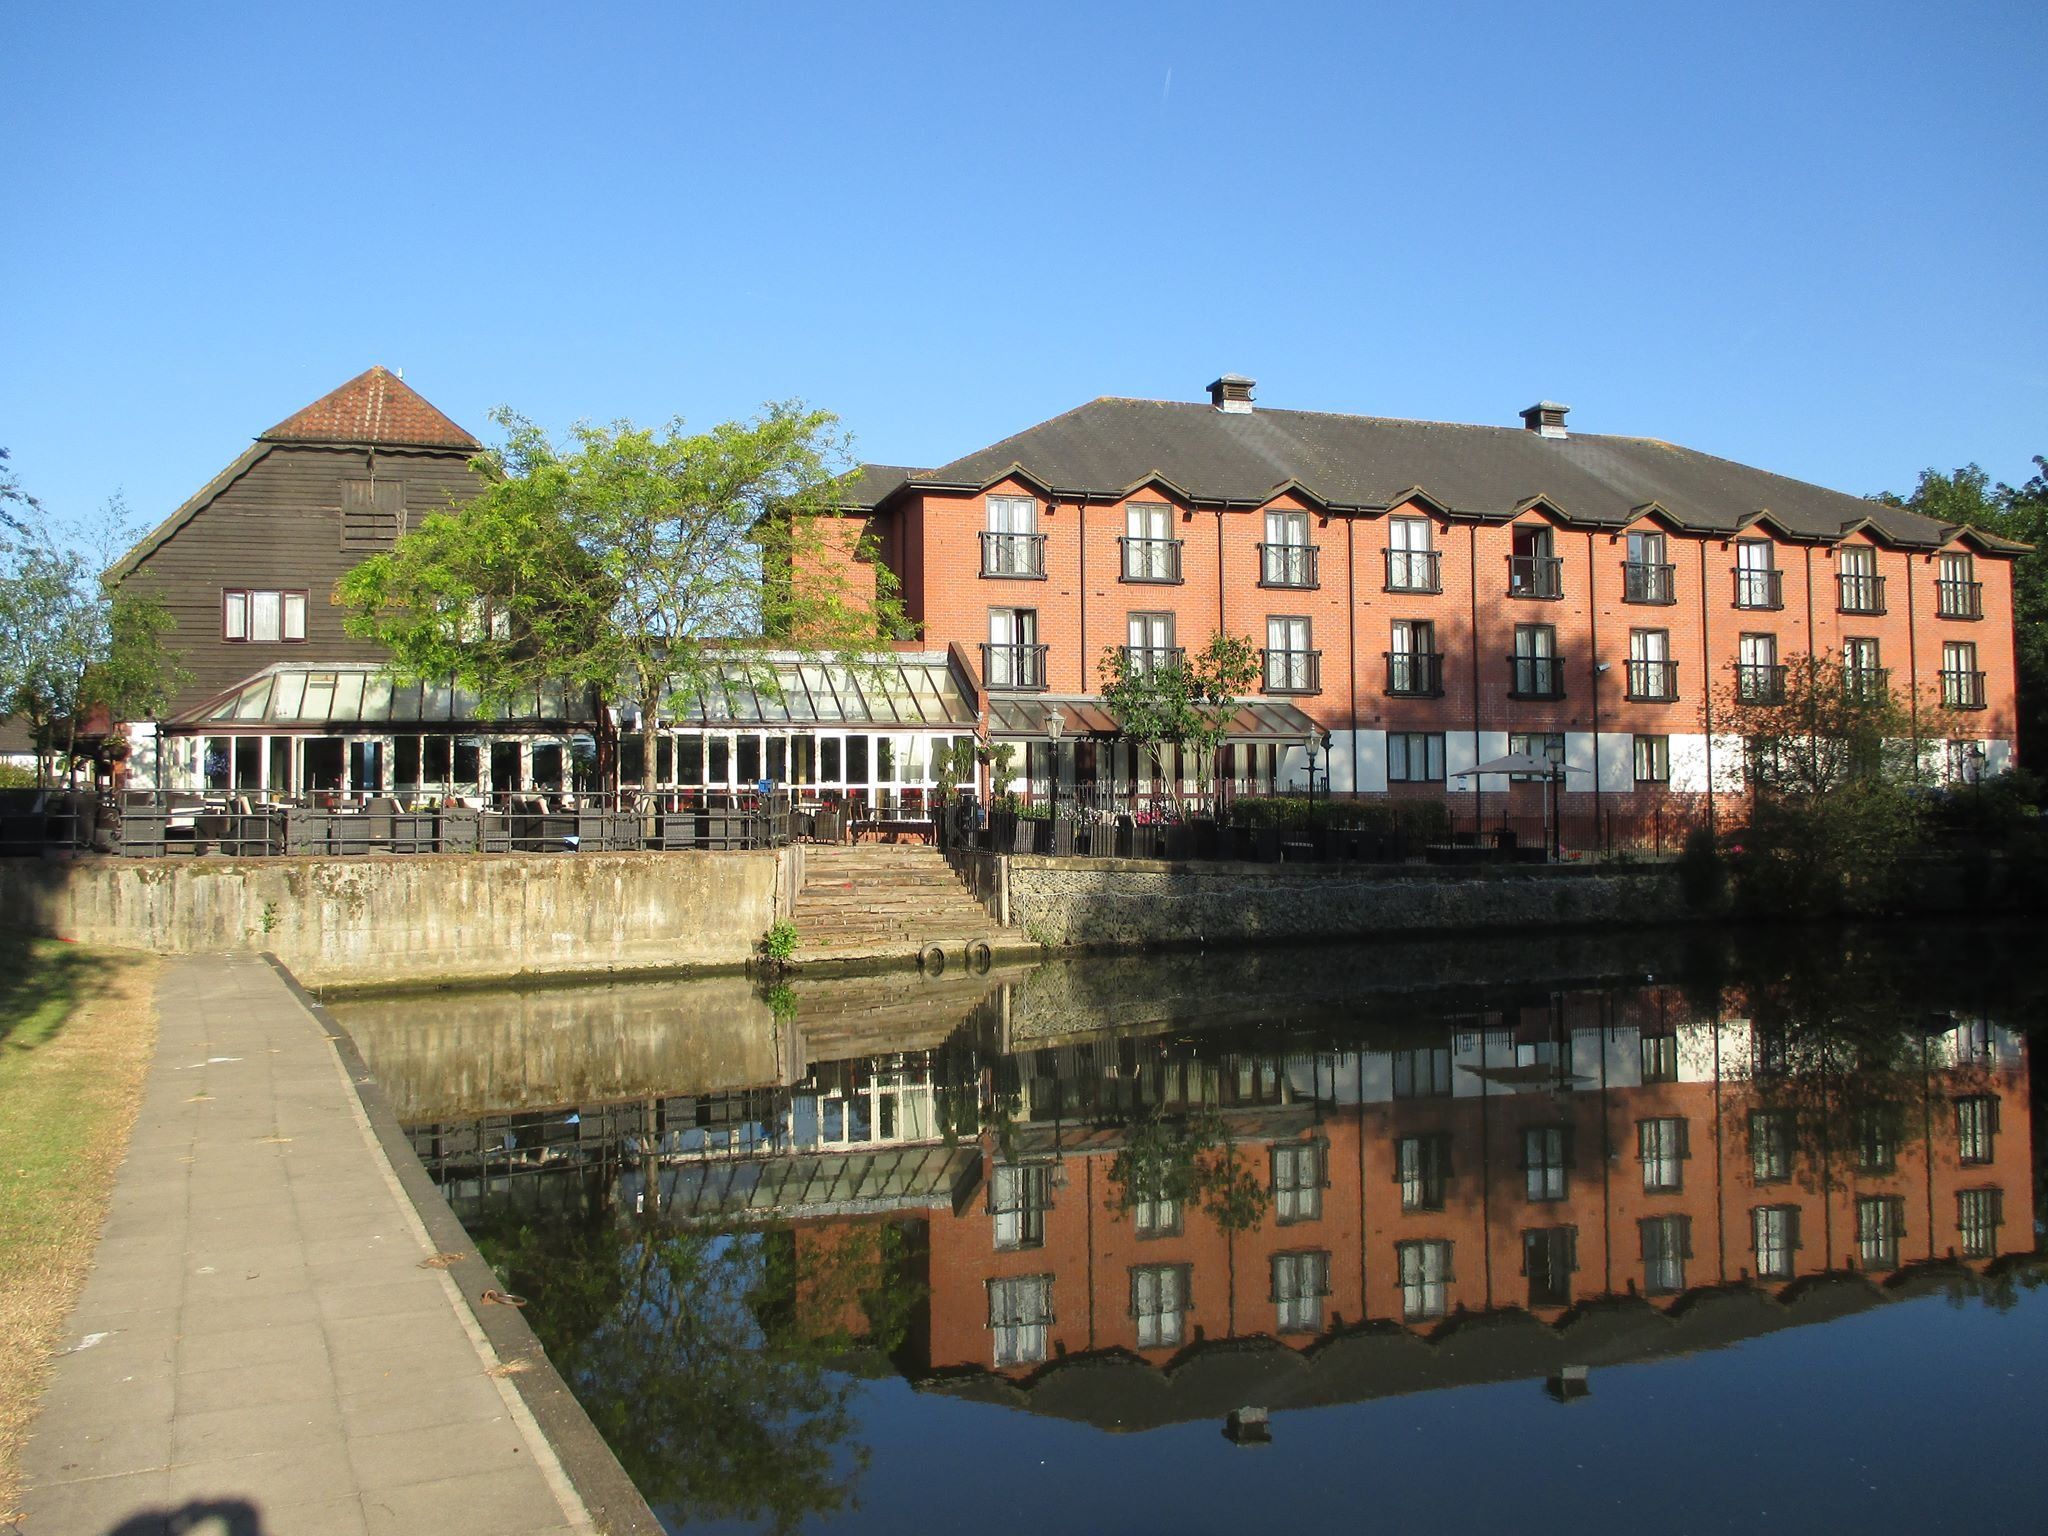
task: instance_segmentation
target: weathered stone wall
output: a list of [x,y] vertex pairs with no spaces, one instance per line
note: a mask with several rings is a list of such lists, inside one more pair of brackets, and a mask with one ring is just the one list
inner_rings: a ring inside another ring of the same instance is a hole
[[1666,865],[1631,868],[1519,868],[1440,870],[1422,866],[1363,866],[1161,862],[1012,856],[1004,860],[1009,920],[1028,937],[1046,944],[1134,945],[1165,942],[1233,943],[1267,938],[1358,937],[1390,933],[1487,929],[1501,931],[1607,923],[1640,924],[1691,920],[1675,871]]
[[303,983],[316,987],[415,984],[744,964],[779,913],[797,852],[362,857],[346,859],[0,859],[0,925],[79,942],[176,954],[241,950],[274,952]]

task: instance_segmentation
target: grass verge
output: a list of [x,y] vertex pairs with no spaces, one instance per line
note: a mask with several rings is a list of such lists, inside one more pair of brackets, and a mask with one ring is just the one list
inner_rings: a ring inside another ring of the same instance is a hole
[[156,1031],[152,989],[157,962],[152,957],[0,934],[0,1525],[17,1506],[19,1449],[48,1374],[52,1350],[86,1278],[116,1171],[126,1148]]

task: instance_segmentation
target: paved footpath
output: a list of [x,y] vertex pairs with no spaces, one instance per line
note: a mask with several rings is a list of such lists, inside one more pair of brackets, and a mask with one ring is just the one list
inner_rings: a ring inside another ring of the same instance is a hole
[[421,1264],[436,1251],[373,1133],[334,1045],[282,977],[257,957],[167,960],[159,989],[160,1037],[130,1150],[119,1174],[95,1264],[24,1454],[26,1536],[138,1536],[189,1531],[247,1536],[588,1532],[593,1526],[555,1457],[445,1270]]

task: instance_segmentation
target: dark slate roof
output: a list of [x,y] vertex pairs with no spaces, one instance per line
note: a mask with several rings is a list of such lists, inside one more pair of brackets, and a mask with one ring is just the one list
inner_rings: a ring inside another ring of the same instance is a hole
[[[1262,408],[1234,414],[1200,403],[1103,397],[910,480],[906,484],[978,490],[1016,470],[1048,492],[1077,497],[1118,498],[1154,479],[1196,504],[1256,507],[1287,488],[1336,511],[1383,510],[1418,494],[1450,513],[1503,520],[1539,501],[1574,525],[1619,526],[1653,506],[1690,531],[1732,533],[1763,514],[1790,536],[1830,540],[1861,524],[1890,541],[1925,546],[1946,542],[1957,529],[1920,515],[1652,439],[1578,433],[1551,439],[1519,427],[1477,426]],[[1978,532],[1986,548],[2024,548]]]
[[913,478],[930,472],[909,467],[862,463],[849,477],[840,497],[840,505],[855,510],[871,510]]

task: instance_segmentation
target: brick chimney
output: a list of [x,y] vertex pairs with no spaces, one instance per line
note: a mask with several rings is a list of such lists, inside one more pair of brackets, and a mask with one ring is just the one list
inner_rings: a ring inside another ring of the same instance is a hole
[[1214,408],[1227,413],[1248,414],[1253,410],[1252,396],[1255,380],[1231,372],[1216,379],[1208,387]]
[[1571,407],[1552,401],[1541,401],[1520,412],[1526,429],[1546,438],[1565,439],[1568,435],[1563,420]]

